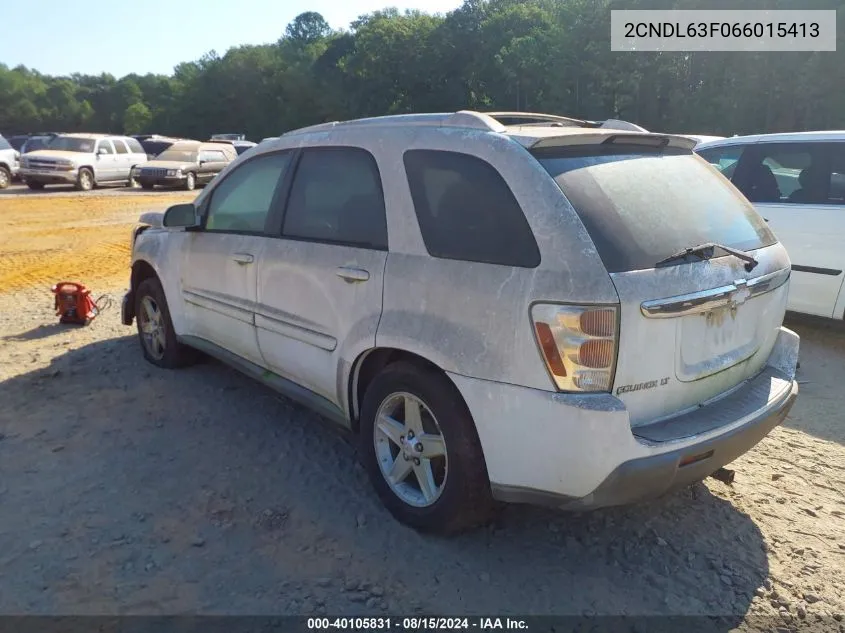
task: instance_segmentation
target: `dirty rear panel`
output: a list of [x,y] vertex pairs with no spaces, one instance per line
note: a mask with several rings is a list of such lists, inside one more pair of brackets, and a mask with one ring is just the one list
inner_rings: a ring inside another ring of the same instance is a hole
[[[648,423],[700,405],[729,391],[761,370],[775,342],[785,311],[790,263],[787,254],[756,211],[731,184],[687,149],[615,143],[611,140],[597,145],[547,148],[533,152],[562,189],[586,227],[617,290],[621,305],[617,362],[613,391],[627,406],[633,426]],[[754,257],[752,264],[719,249],[708,260],[696,255],[667,260],[686,248],[714,242]]]

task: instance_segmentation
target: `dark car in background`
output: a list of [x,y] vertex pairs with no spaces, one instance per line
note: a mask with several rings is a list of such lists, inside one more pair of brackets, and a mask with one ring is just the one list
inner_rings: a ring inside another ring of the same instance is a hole
[[143,139],[138,139],[140,143],[147,155],[149,160],[153,160],[163,152],[170,148],[174,143],[191,139],[169,137],[158,135],[150,135]]
[[242,141],[246,140],[246,135],[242,133],[216,133],[211,135],[211,141]]
[[188,140],[182,140],[174,143],[153,160],[135,168],[132,175],[142,188],[149,190],[156,186],[177,187],[187,190],[193,190],[197,184],[207,184],[231,162],[237,158],[237,154],[232,145],[224,143],[204,143]]
[[249,149],[256,146],[258,143],[246,140],[240,140],[220,139],[212,137],[208,142],[211,143],[223,143],[231,145],[239,156]]
[[17,151],[20,152],[22,147],[26,141],[30,136],[28,133],[23,135],[16,135],[8,137],[7,140],[12,147]]
[[31,152],[46,149],[51,141],[59,135],[56,133],[41,133],[30,135],[23,144],[20,150],[21,155]]

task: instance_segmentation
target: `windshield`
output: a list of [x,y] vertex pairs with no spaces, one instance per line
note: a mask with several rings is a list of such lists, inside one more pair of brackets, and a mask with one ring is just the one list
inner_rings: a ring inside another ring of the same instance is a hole
[[687,151],[673,150],[646,150],[641,147],[609,146],[603,145],[534,153],[570,201],[587,229],[608,271],[618,272],[653,268],[658,261],[686,248],[708,242],[715,242],[739,250],[746,251],[774,244],[776,239],[754,208],[728,181],[713,170],[706,161]]
[[90,138],[68,137],[58,136],[47,144],[48,148],[52,150],[76,152],[89,153],[93,153],[95,143],[95,139]]
[[198,154],[197,151],[187,150],[180,150],[168,149],[156,157],[156,160],[162,161],[185,162],[197,162],[197,158]]

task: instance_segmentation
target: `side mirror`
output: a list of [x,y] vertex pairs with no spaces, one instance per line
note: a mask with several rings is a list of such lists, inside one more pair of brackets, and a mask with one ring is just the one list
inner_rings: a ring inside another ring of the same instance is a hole
[[104,147],[99,147],[97,153],[99,155],[106,155],[108,154],[108,150]]
[[195,206],[189,203],[174,205],[168,208],[163,216],[162,225],[167,228],[192,227],[197,225],[196,212]]

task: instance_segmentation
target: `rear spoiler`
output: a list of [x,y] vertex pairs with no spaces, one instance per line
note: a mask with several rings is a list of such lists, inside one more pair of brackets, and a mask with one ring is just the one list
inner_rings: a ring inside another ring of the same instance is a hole
[[640,133],[620,130],[617,134],[610,131],[606,134],[591,132],[580,134],[572,133],[540,138],[530,145],[530,150],[537,150],[589,145],[637,145],[661,149],[668,147],[692,151],[696,144],[693,140],[681,136],[651,133]]

